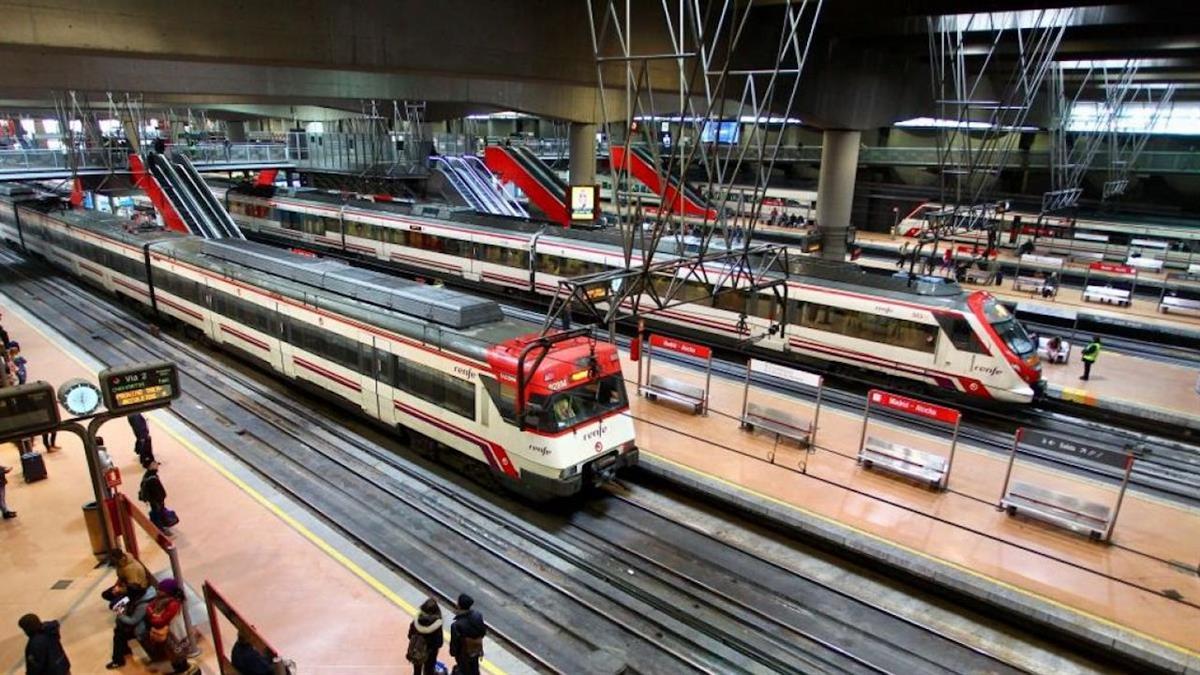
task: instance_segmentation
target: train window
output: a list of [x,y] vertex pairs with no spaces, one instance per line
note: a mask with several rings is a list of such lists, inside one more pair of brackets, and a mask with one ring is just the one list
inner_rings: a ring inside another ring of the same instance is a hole
[[445,382],[445,408],[461,416],[471,419],[475,419],[475,396],[476,388],[474,384],[443,373],[442,375]]
[[470,252],[470,242],[460,240],[451,238],[443,238],[443,253],[450,255],[464,257]]
[[937,326],[815,303],[808,302],[795,304],[793,315],[799,319],[799,325],[806,328],[845,335],[849,337],[930,353],[936,349]]
[[942,330],[946,333],[954,347],[960,351],[977,354],[985,354],[988,352],[980,342],[977,334],[971,325],[964,317],[958,316],[936,315]]
[[481,376],[484,387],[503,418],[510,423],[516,423],[515,413],[516,391],[514,386],[507,384],[502,385],[494,378],[486,376]]
[[735,290],[721,293],[714,298],[714,306],[720,309],[740,314],[744,312],[746,308],[746,292],[743,290]]
[[394,387],[469,419],[475,419],[475,385],[471,382],[466,382],[428,366],[396,356],[393,365],[397,378],[394,382]]
[[408,231],[397,228],[388,228],[389,238],[390,243],[400,246],[410,246],[409,242]]

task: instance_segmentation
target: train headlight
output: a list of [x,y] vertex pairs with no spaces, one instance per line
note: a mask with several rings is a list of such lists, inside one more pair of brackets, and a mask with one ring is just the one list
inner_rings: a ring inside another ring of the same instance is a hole
[[1035,369],[1040,370],[1041,364],[1039,356],[1035,353],[1029,356],[1024,360],[1027,365]]

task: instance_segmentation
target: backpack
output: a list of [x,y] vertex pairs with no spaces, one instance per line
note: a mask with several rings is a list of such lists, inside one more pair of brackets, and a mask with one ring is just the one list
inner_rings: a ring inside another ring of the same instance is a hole
[[423,663],[428,659],[427,637],[425,634],[415,631],[409,642],[406,655],[406,659],[412,663]]

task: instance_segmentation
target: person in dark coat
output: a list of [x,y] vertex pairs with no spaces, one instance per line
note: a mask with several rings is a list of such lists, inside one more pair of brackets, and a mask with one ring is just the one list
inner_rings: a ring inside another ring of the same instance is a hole
[[413,665],[414,675],[435,675],[438,654],[443,644],[443,624],[440,609],[435,599],[429,598],[421,605],[419,615],[410,625],[408,631],[409,646],[407,652],[407,658]]
[[6,496],[7,474],[14,470],[10,467],[0,466],[0,513],[4,519],[11,519],[17,516],[17,512],[9,510],[6,500]]
[[69,675],[71,664],[61,644],[60,626],[58,621],[41,621],[37,615],[30,613],[23,616],[18,620],[18,625],[29,638],[25,649],[26,675]]
[[480,612],[472,609],[474,601],[468,594],[464,593],[459,596],[456,604],[455,617],[451,626],[450,654],[456,660],[456,669],[460,675],[480,675],[480,660],[483,655],[483,640],[487,632],[484,620]]
[[152,448],[152,440],[147,422],[142,414],[138,413],[134,413],[127,416],[127,420],[135,436],[135,451],[143,468],[148,468],[149,464],[155,461]]
[[166,508],[165,501],[167,493],[158,474],[159,462],[151,460],[142,478],[138,495],[139,499],[149,504],[151,521],[165,531],[168,527],[162,523]]
[[241,675],[271,675],[274,671],[270,660],[258,651],[244,634],[239,631],[238,637],[231,651],[230,659],[231,663]]

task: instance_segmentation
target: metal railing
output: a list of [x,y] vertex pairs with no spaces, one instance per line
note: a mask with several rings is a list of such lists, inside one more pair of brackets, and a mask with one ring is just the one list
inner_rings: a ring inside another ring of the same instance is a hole
[[[79,171],[94,173],[98,171],[127,171],[129,149],[125,147],[114,148],[60,149],[18,149],[0,150],[0,174],[69,173],[73,163]],[[288,145],[251,143],[238,144],[208,143],[189,146],[183,145],[166,145],[167,152],[185,154],[200,168],[224,165],[240,166],[255,165],[282,165],[295,163]]]

